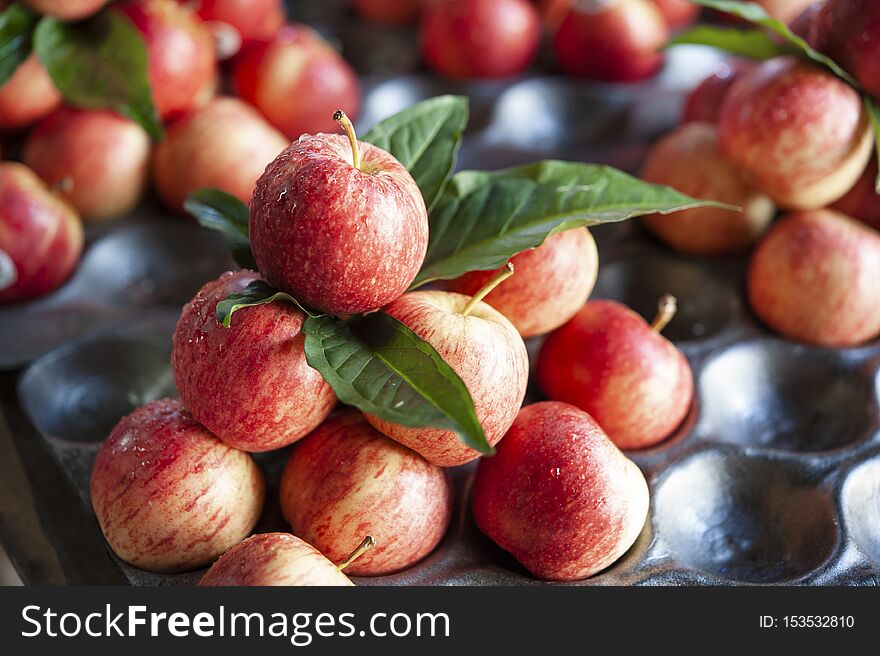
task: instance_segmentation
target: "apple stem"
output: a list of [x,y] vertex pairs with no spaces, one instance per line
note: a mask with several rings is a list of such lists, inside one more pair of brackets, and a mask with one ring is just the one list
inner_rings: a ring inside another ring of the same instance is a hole
[[368,535],[362,541],[345,559],[336,565],[337,570],[342,571],[350,565],[367,551],[371,549],[376,545],[376,541],[372,536]]
[[670,294],[664,294],[660,299],[658,303],[658,311],[651,325],[651,329],[656,333],[661,333],[674,317],[677,311],[677,299]]
[[476,306],[482,300],[498,286],[514,274],[514,265],[509,261],[506,266],[472,297],[460,313],[463,316],[468,316]]
[[345,131],[349,139],[353,155],[353,166],[357,169],[361,170],[361,159],[356,132],[352,123],[348,116],[340,109],[335,112],[332,117]]

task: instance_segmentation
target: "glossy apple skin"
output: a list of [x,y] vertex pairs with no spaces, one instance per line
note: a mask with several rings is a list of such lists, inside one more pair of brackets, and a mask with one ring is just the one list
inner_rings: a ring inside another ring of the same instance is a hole
[[346,569],[349,574],[369,576],[388,574],[407,568],[427,556],[440,542],[450,522],[453,503],[452,485],[445,471],[429,463],[417,453],[390,439],[373,428],[357,410],[347,410],[331,417],[294,447],[281,479],[281,507],[295,534],[314,546],[334,562],[341,562],[367,534],[375,538],[376,546],[361,556]]
[[[382,310],[399,320],[431,345],[463,381],[473,400],[477,417],[490,444],[495,445],[500,441],[515,418],[524,398],[528,379],[528,358],[523,340],[510,321],[486,303],[479,303],[467,317],[460,314],[471,297],[450,292],[434,291],[409,292]],[[450,467],[467,463],[479,457],[479,452],[463,444],[454,431],[433,428],[417,429],[394,424],[370,415],[365,415],[370,424],[386,435],[419,453],[430,462],[441,467]]]
[[[485,297],[484,301],[509,319],[524,338],[545,334],[567,322],[586,302],[595,284],[598,272],[598,253],[594,239],[585,227],[561,232],[547,238],[541,246],[520,253],[511,260],[516,273]],[[470,296],[482,289],[500,270],[471,272],[448,283],[448,288],[452,291]]]
[[873,130],[859,94],[845,82],[817,67],[793,58],[783,57],[766,61],[738,77],[725,97],[719,119],[720,141],[723,153],[751,175],[759,186],[782,207],[788,209],[818,209],[838,200],[855,184],[867,165],[873,149]]
[[353,168],[350,142],[344,135],[304,135],[281,153],[258,180],[250,206],[249,232],[252,249],[260,271],[272,285],[289,293],[307,306],[333,314],[350,314],[374,310],[398,298],[409,287],[421,267],[427,249],[428,223],[425,203],[412,176],[390,153],[360,141],[362,169]]
[[0,88],[0,128],[12,130],[26,127],[49,114],[61,104],[61,97],[44,66],[36,56],[32,54],[15,70],[12,76]]
[[250,201],[256,182],[267,166],[289,143],[281,133],[265,121],[253,107],[242,101],[231,97],[217,97],[170,126],[163,140],[157,145],[152,168],[157,189],[164,202],[172,209],[182,212],[184,202],[189,194],[202,188],[216,188],[235,196],[245,203]]
[[63,21],[74,21],[83,19],[95,13],[105,5],[108,0],[23,0],[23,3],[35,11],[42,14],[48,15]]
[[237,57],[233,75],[233,82],[237,94],[258,108],[266,119],[292,140],[306,133],[337,132],[340,127],[331,119],[334,112],[341,108],[354,121],[360,106],[360,90],[358,81],[350,65],[314,31],[303,25],[286,25],[271,41],[255,44],[246,49]]
[[217,74],[217,70],[213,37],[201,19],[189,8],[170,0],[133,0],[116,6],[129,18],[144,37],[149,59],[148,75],[154,102],[160,117],[166,120],[173,120],[209,98],[204,89],[211,89]]
[[48,184],[60,190],[86,221],[99,221],[117,217],[130,211],[140,199],[147,183],[151,141],[145,131],[136,123],[110,112],[77,109],[62,107],[40,122],[29,135],[24,147],[23,160]]
[[496,78],[516,75],[526,70],[536,55],[540,37],[540,19],[536,9],[524,0],[439,0],[426,6],[420,30],[422,52],[429,67],[442,75],[453,78]]
[[0,165],[0,304],[33,298],[47,293],[57,288],[68,278],[80,259],[83,247],[83,231],[81,221],[73,208],[53,192],[25,165],[3,161]]
[[589,413],[620,449],[640,449],[656,445],[670,436],[686,417],[693,399],[693,376],[687,359],[673,344],[653,331],[643,318],[622,304],[613,301],[596,300],[590,302],[569,322],[547,337],[540,351],[537,364],[537,379],[541,388],[550,399],[572,404]]
[[701,8],[687,0],[651,0],[661,12],[671,28],[681,28],[691,24],[696,20]]
[[702,81],[686,98],[683,111],[683,122],[700,122],[717,123],[724,99],[728,91],[738,76],[754,67],[753,62],[742,60],[720,63],[713,74]]
[[753,310],[763,322],[786,337],[820,346],[846,347],[860,344],[880,336],[880,295],[876,289],[880,276],[880,233],[830,209],[792,214],[779,221],[766,235],[753,254],[748,271],[748,296]]
[[563,20],[553,39],[553,47],[560,70],[568,74],[589,79],[612,82],[634,82],[646,79],[657,73],[663,64],[664,57],[660,50],[669,40],[669,28],[660,10],[648,0],[621,0],[610,5],[596,0],[576,6]]
[[739,168],[722,155],[719,148],[717,127],[709,123],[693,122],[684,124],[661,139],[649,152],[642,170],[642,178],[648,182],[669,186],[692,197],[720,201],[743,209],[738,211],[712,207],[696,208],[664,215],[656,214],[643,218],[644,225],[665,243],[678,251],[700,255],[711,255],[735,252],[750,247],[764,231],[775,216],[775,206],[772,200],[753,185]]
[[348,577],[336,569],[335,565],[308,543],[288,533],[267,533],[254,535],[238,543],[221,556],[210,568],[199,582],[200,586],[354,586]]
[[853,188],[831,208],[865,223],[875,229],[880,230],[880,195],[876,190],[876,182],[878,174],[878,167],[877,158],[874,157],[862,176]]
[[301,331],[306,315],[291,303],[276,303],[243,308],[234,313],[229,329],[216,320],[216,304],[261,277],[253,271],[226,272],[220,278],[205,285],[184,308],[175,330],[171,360],[177,388],[182,402],[192,415],[228,445],[245,451],[260,452],[281,448],[303,437],[322,422],[334,407],[336,399],[332,390],[317,371],[308,366],[303,348],[305,338]]
[[250,533],[260,514],[264,496],[263,476],[251,457],[220,442],[181,408],[176,400],[165,399],[149,403],[121,419],[99,451],[92,473],[90,490],[94,510],[107,542],[121,559],[137,567],[158,572],[181,572],[206,565]]
[[361,16],[367,20],[374,22],[386,24],[406,24],[414,22],[420,14],[425,0],[353,0],[352,4]]
[[475,476],[471,500],[474,519],[482,532],[515,557],[537,578],[554,581],[572,581],[586,578],[610,566],[632,546],[645,524],[649,505],[649,491],[643,474],[607,437],[600,426],[586,413],[570,405],[556,402],[543,402],[523,408],[493,457],[481,459]]
[[235,28],[244,43],[270,40],[283,27],[285,20],[285,12],[282,0],[197,0],[196,9],[197,13],[202,20],[223,22]]
[[822,49],[844,68],[854,76],[865,90],[876,97],[880,97],[880,4],[872,0],[828,0],[824,6],[819,17],[820,29],[824,35],[821,45]]

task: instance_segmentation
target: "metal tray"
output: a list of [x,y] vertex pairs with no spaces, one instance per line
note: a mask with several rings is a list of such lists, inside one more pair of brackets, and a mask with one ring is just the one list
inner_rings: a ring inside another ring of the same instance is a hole
[[[752,317],[744,297],[745,256],[707,259],[681,257],[658,244],[634,222],[594,229],[602,261],[594,298],[615,298],[649,317],[665,291],[678,296],[680,312],[665,332],[688,356],[696,377],[696,400],[688,418],[673,437],[658,447],[630,454],[648,477],[652,499],[649,519],[637,543],[619,562],[583,585],[725,584],[880,584],[880,343],[849,350],[816,349],[775,338]],[[88,481],[95,452],[118,419],[139,404],[175,393],[169,362],[171,336],[180,308],[202,284],[232,266],[221,239],[187,221],[147,206],[137,215],[90,232],[87,253],[76,275],[64,288],[42,301],[0,308],[0,368],[11,372],[0,376],[0,532],[27,582],[126,582],[137,585],[179,585],[195,583],[202,572],[160,576],[122,564],[105,546],[90,508]],[[360,122],[363,128],[415,101],[444,92],[464,92],[472,97],[472,120],[461,154],[461,167],[497,168],[549,157],[607,163],[635,172],[649,144],[677,122],[683,95],[712,69],[719,56],[698,48],[674,49],[660,77],[634,86],[594,85],[558,77],[536,77],[479,85],[453,84],[422,74],[364,78],[365,96]],[[458,504],[448,534],[435,552],[414,567],[393,576],[355,579],[358,584],[533,584],[540,583],[476,529],[466,503],[474,466],[453,469]],[[277,499],[278,480],[288,449],[257,456],[268,480],[267,504],[257,531],[285,530]],[[536,355],[540,340],[529,340],[530,355]],[[533,384],[527,401],[541,398]]]

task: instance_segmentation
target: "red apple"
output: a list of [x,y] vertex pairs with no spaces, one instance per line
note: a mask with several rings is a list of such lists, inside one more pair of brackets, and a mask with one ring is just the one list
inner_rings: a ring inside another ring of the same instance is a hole
[[553,39],[553,46],[559,66],[563,72],[585,78],[613,82],[632,82],[642,80],[656,74],[665,60],[661,50],[670,38],[668,26],[659,8],[647,0],[588,0],[578,3],[562,22]]
[[842,198],[831,207],[880,231],[880,196],[876,189],[876,182],[878,174],[878,158],[874,157],[862,176],[853,188]]
[[94,510],[107,542],[122,560],[140,568],[160,572],[181,572],[206,565],[250,533],[260,515],[264,494],[263,477],[251,457],[220,442],[181,408],[177,400],[165,399],[147,404],[121,419],[99,451],[92,473],[90,490]]
[[406,24],[415,21],[420,14],[425,0],[352,0],[353,5],[361,16],[370,21],[386,24]]
[[52,291],[67,279],[79,261],[83,246],[83,228],[75,210],[66,202],[51,192],[37,176],[23,164],[2,161],[0,165],[0,303],[29,299]]
[[493,457],[480,460],[472,491],[472,507],[474,518],[481,531],[516,558],[537,578],[556,581],[570,581],[586,578],[606,568],[617,560],[632,546],[645,524],[649,505],[648,486],[639,468],[617,449],[590,415],[564,403],[543,402],[522,409]]
[[76,21],[87,17],[95,13],[104,6],[107,0],[23,0],[24,4],[39,13],[51,16],[63,21]]
[[235,545],[220,557],[205,574],[199,582],[200,586],[352,586],[350,579],[314,547],[294,536],[286,533],[267,533],[252,536]]
[[243,101],[227,97],[217,97],[170,126],[163,141],[158,144],[153,162],[153,174],[159,194],[168,206],[180,211],[189,193],[204,188],[218,188],[237,197],[245,203],[250,201],[256,181],[267,166],[289,143],[283,135],[265,121],[259,113]]
[[127,15],[144,37],[149,59],[148,75],[154,102],[160,116],[164,119],[172,119],[197,106],[198,102],[207,100],[205,89],[212,86],[217,73],[212,34],[198,16],[190,9],[170,0],[134,0],[117,6]]
[[724,99],[729,89],[738,76],[754,67],[754,63],[744,60],[738,60],[731,62],[725,62],[718,65],[713,73],[699,84],[686,98],[683,113],[683,122],[702,121],[700,122],[717,123]]
[[[489,444],[494,445],[501,439],[515,418],[524,398],[528,379],[528,359],[524,343],[514,326],[502,315],[486,303],[471,304],[471,297],[449,292],[421,291],[406,294],[386,307],[384,311],[399,320],[430,344],[461,378],[471,395],[478,418]],[[367,420],[382,433],[418,452],[430,462],[441,467],[457,466],[475,460],[481,454],[463,443],[455,432],[438,428],[418,429],[390,423],[377,417],[366,415]]]
[[690,408],[693,397],[693,377],[688,361],[680,351],[659,333],[675,312],[674,298],[666,296],[661,301],[660,313],[651,325],[636,313],[620,303],[606,300],[591,301],[569,322],[547,337],[539,354],[537,365],[537,381],[549,398],[574,405],[589,413],[607,433],[611,440],[621,449],[638,449],[653,446],[667,438],[682,423]]
[[540,18],[535,8],[524,0],[438,0],[426,6],[422,20],[420,34],[422,51],[429,67],[443,75],[454,78],[492,78],[516,75],[527,69],[536,55],[540,37]]
[[241,41],[245,43],[255,41],[266,41],[272,39],[285,23],[285,10],[282,0],[196,0],[196,7],[198,15],[206,22],[218,22],[223,23],[235,29]]
[[349,64],[314,31],[304,25],[288,25],[280,30],[272,40],[246,49],[236,60],[233,79],[236,93],[257,107],[269,121],[292,140],[306,133],[330,132],[338,129],[331,118],[336,108],[341,108],[355,118],[360,105],[360,93],[358,81]]
[[859,94],[843,81],[823,69],[796,58],[782,57],[766,61],[738,77],[725,98],[719,119],[721,150],[736,164],[752,175],[759,187],[785,209],[814,209],[823,207],[839,199],[855,184],[867,165],[873,148],[873,132],[869,117]]
[[24,148],[23,160],[47,183],[60,190],[77,210],[84,220],[103,220],[119,216],[131,210],[141,197],[147,181],[150,141],[145,131],[135,123],[110,112],[62,107],[38,124],[29,135]]
[[821,346],[838,347],[854,346],[880,336],[880,295],[876,284],[880,281],[880,233],[839,213],[829,210],[793,213],[777,223],[759,244],[751,259],[748,275],[748,295],[753,310],[764,323],[787,337]]
[[61,97],[44,66],[35,55],[31,54],[15,71],[11,77],[0,87],[0,128],[9,129],[23,128],[51,113],[61,102]]
[[821,27],[821,20],[822,10],[826,0],[820,0],[814,2],[808,6],[795,18],[791,22],[789,26],[792,32],[801,37],[814,48],[821,50],[823,48],[825,35]]
[[[552,331],[569,320],[586,302],[595,284],[598,271],[598,254],[595,242],[586,227],[561,232],[551,236],[540,246],[517,255],[511,260],[517,274],[486,296],[485,301],[510,320],[524,338],[540,335]],[[473,296],[501,271],[476,271],[449,282],[448,287],[451,291]]]
[[293,304],[275,303],[244,308],[234,314],[228,329],[216,320],[216,304],[232,293],[240,291],[260,276],[250,271],[228,272],[204,286],[183,310],[174,335],[172,361],[176,385],[182,402],[192,415],[228,445],[247,451],[267,451],[285,446],[301,438],[321,423],[335,405],[335,394],[319,373],[307,364],[303,348],[304,336],[301,331],[306,315]]
[[663,15],[670,27],[675,28],[680,28],[691,24],[696,20],[701,8],[688,0],[650,0],[656,5]]
[[281,480],[281,507],[295,534],[314,546],[333,561],[341,561],[366,532],[375,538],[378,545],[347,569],[352,574],[369,576],[387,574],[407,568],[429,554],[442,539],[451,518],[453,499],[452,485],[445,471],[429,463],[418,454],[383,435],[370,426],[358,411],[348,410],[332,417],[294,447]]
[[861,86],[869,93],[880,98],[880,4],[873,0],[827,0],[818,19],[822,35],[821,48],[856,78]]
[[718,129],[709,123],[693,122],[683,125],[667,135],[650,150],[642,170],[642,178],[651,183],[667,185],[693,197],[718,201],[741,208],[741,211],[712,207],[702,207],[666,214],[656,214],[645,217],[643,221],[650,231],[676,250],[692,254],[707,255],[734,252],[749,247],[764,231],[775,216],[775,205],[771,199],[753,186],[741,170],[721,154],[718,143]]
[[428,235],[427,210],[419,189],[409,172],[391,155],[378,147],[357,141],[351,124],[342,112],[338,113],[350,137],[326,134],[305,135],[285,149],[268,167],[257,183],[250,206],[250,241],[258,267],[270,284],[289,293],[302,303],[327,313],[346,314],[371,311],[399,297],[411,285],[425,257]]
[[[786,23],[789,23],[796,19],[800,14],[812,4],[816,0],[753,0],[764,7],[768,14]],[[852,0],[844,0],[849,3]]]

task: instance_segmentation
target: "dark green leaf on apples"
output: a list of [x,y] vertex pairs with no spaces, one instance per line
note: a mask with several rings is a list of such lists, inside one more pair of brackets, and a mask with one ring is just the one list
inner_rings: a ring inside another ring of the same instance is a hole
[[18,67],[30,54],[32,47],[32,34],[38,19],[36,15],[17,3],[13,3],[0,13],[0,86],[10,79]]
[[34,49],[46,67],[54,83],[69,104],[89,109],[104,109],[114,111],[141,125],[154,139],[162,136],[162,126],[153,103],[147,74],[148,56],[142,36],[130,21],[119,13],[111,10],[101,12],[86,21],[69,24],[44,15],[34,32]]
[[250,247],[248,227],[249,223],[249,207],[236,197],[217,189],[200,189],[190,194],[184,203],[184,209],[194,217],[204,227],[220,232],[225,238],[237,263],[242,267],[256,270],[257,266]]
[[256,280],[249,283],[243,290],[231,294],[217,304],[215,312],[218,322],[227,328],[231,326],[232,317],[235,312],[243,308],[257,306],[277,302],[288,302],[295,305],[310,317],[316,317],[320,315],[304,307],[292,296],[284,292],[278,291],[262,280]]
[[700,25],[672,39],[668,45],[692,44],[705,45],[713,47],[735,55],[758,60],[765,60],[780,56],[797,54],[798,50],[790,44],[786,45],[775,39],[765,29],[744,29],[707,25]]
[[719,203],[695,200],[668,187],[649,184],[608,166],[549,160],[495,172],[463,171],[454,176],[430,218],[430,238],[426,259],[414,285],[420,285],[433,280],[455,278],[469,271],[494,269],[502,266],[519,252],[539,246],[549,236],[562,230],[619,221],[650,213],[667,213],[699,206],[725,206]]
[[[865,103],[874,128],[874,132],[877,145],[876,147],[877,155],[880,158],[880,108],[876,102],[871,97],[865,96]],[[878,176],[875,185],[877,193],[880,194],[880,173]]]
[[[780,54],[797,54],[831,70],[834,74],[856,87],[859,87],[854,78],[830,58],[814,49],[802,38],[792,32],[784,22],[772,17],[759,5],[753,2],[744,2],[733,0],[689,0],[694,4],[738,17],[775,35],[780,39]],[[701,44],[726,49],[725,45],[735,46],[729,51],[735,54],[760,59],[766,59],[765,53],[768,45],[756,37],[746,36],[746,41],[738,40],[729,35],[730,29],[721,27],[699,26],[672,39],[671,44]],[[759,48],[754,55],[742,47],[749,41]]]
[[494,453],[477,418],[471,396],[461,379],[432,347],[406,326],[389,315],[378,312],[348,320],[328,316],[308,318],[304,324],[306,357],[310,365],[321,373],[341,401],[387,421],[411,427],[433,427],[454,430],[465,444],[484,454]]
[[463,134],[468,120],[468,98],[461,96],[444,95],[436,97],[417,103],[374,126],[362,139],[391,153],[409,170],[420,189],[429,212],[437,202],[454,169]]

